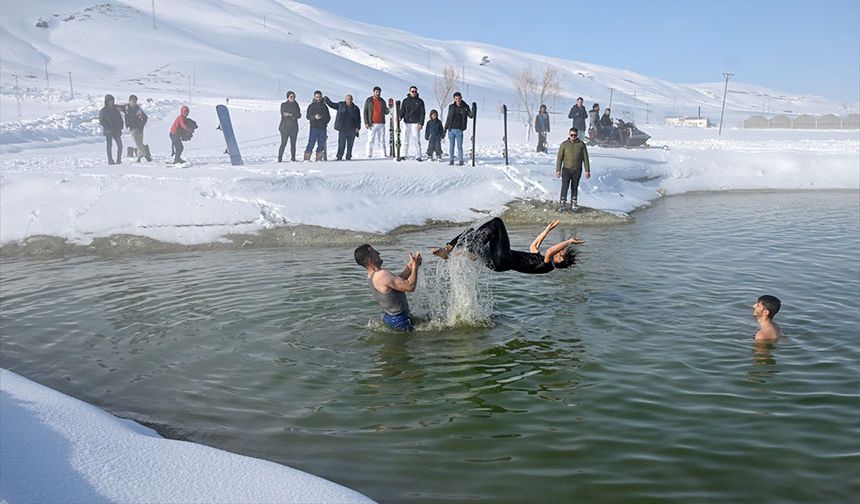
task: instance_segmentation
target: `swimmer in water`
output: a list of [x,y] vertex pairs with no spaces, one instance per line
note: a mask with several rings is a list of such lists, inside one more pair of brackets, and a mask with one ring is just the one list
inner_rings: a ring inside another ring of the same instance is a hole
[[777,323],[773,322],[773,318],[778,312],[781,306],[781,302],[777,297],[769,295],[764,295],[759,297],[753,307],[753,314],[757,321],[760,327],[755,336],[755,341],[762,343],[775,343],[782,335],[781,329]]
[[503,221],[499,218],[494,218],[477,229],[469,228],[449,242],[444,248],[433,248],[430,252],[446,260],[451,252],[456,252],[459,243],[460,248],[465,247],[468,252],[481,259],[489,269],[499,272],[512,270],[528,274],[543,274],[558,269],[566,268],[574,264],[576,252],[569,245],[586,243],[584,241],[573,238],[563,241],[549,248],[545,254],[540,253],[539,248],[549,232],[559,224],[558,220],[551,221],[531,244],[529,252],[511,250],[508,234]]
[[365,244],[355,249],[354,256],[356,262],[367,269],[368,285],[374,297],[383,308],[383,322],[391,328],[402,331],[413,331],[413,326],[405,292],[414,292],[417,282],[418,269],[423,261],[420,253],[410,254],[408,262],[404,270],[398,276],[382,268],[383,261],[379,253],[371,245]]

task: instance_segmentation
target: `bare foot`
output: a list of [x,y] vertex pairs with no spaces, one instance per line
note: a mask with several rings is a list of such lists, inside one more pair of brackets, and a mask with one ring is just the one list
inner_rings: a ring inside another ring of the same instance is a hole
[[448,250],[444,248],[431,248],[430,250],[432,254],[446,260],[448,259]]

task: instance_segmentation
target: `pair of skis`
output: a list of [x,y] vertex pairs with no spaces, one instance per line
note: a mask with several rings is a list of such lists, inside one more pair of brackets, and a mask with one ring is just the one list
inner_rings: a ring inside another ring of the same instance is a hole
[[401,133],[399,112],[401,107],[401,100],[396,101],[392,98],[388,98],[388,103],[390,118],[389,136],[390,150],[390,157],[398,161],[402,161],[401,152]]

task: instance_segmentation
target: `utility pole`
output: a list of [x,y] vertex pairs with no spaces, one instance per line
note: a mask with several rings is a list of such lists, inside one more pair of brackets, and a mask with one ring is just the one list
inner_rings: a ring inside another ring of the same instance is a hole
[[264,31],[267,31],[267,25],[266,16],[264,13],[263,18]]
[[17,114],[19,123],[22,119],[21,104],[21,97],[19,92],[18,81],[18,75],[15,75],[15,89],[17,108]]
[[69,76],[70,94],[70,98],[73,99],[74,99],[74,95],[72,79],[72,73],[70,72],[68,72]]
[[156,29],[156,25],[155,8],[155,0],[152,0],[152,19],[153,29]]
[[612,88],[610,88],[610,94],[609,105],[606,107],[611,109],[613,95],[614,89]]
[[721,116],[719,128],[718,135],[721,135],[722,128],[724,115],[725,105],[727,93],[727,88],[730,77],[734,75],[734,74],[727,72],[723,72],[723,76],[725,77],[725,82],[724,95],[722,105]]
[[46,57],[45,62],[45,71],[46,85],[46,89],[50,89],[49,75],[48,70],[48,61]]
[[636,90],[634,87],[633,94],[633,105],[632,118],[635,123],[635,118],[636,98]]
[[646,108],[646,115],[645,124],[648,125],[649,123],[649,115],[650,111],[649,107],[649,103],[645,102]]

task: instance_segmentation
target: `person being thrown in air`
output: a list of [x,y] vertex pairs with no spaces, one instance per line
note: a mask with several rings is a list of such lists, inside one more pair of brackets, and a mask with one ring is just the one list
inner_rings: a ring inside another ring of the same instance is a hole
[[449,242],[445,247],[430,249],[433,254],[445,259],[452,253],[456,253],[458,248],[464,248],[476,258],[480,258],[489,269],[498,272],[502,272],[511,270],[527,274],[543,274],[558,269],[566,268],[574,264],[576,253],[569,245],[586,243],[582,240],[571,238],[550,247],[543,255],[539,249],[546,236],[559,224],[558,220],[551,221],[532,243],[529,252],[511,250],[508,234],[503,221],[497,217],[475,229],[469,228]]

